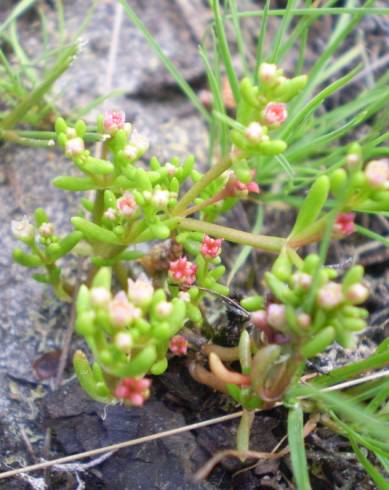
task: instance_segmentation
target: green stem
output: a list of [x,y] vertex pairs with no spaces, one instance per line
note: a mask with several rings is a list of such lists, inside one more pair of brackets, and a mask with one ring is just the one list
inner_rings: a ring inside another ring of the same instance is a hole
[[207,173],[203,175],[201,179],[193,185],[189,191],[183,196],[172,211],[172,215],[175,216],[180,215],[194,200],[202,191],[205,188],[215,179],[220,176],[223,172],[229,169],[232,164],[231,160],[229,159],[220,162],[211,168]]
[[244,245],[248,245],[254,248],[264,251],[278,254],[286,244],[286,240],[284,238],[271,236],[257,235],[251,233],[245,232],[231,228],[218,225],[212,223],[204,222],[188,218],[182,218],[177,226],[182,230],[203,232],[211,236],[219,238],[223,238],[231,242],[238,243]]
[[94,204],[92,212],[92,222],[96,224],[100,224],[102,216],[104,209],[104,190],[97,190],[96,192]]

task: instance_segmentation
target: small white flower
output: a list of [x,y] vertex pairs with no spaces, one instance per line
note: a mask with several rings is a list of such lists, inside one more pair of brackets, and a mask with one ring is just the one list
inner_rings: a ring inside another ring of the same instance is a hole
[[365,173],[368,183],[373,187],[379,188],[384,187],[386,183],[389,179],[389,159],[384,158],[379,160],[373,160],[368,163],[365,169]]
[[69,138],[76,138],[77,136],[76,130],[73,128],[67,128],[66,132],[66,136]]
[[26,242],[33,240],[34,236],[34,228],[29,222],[25,216],[21,221],[15,220],[11,220],[11,230],[15,238],[21,241]]
[[360,283],[355,283],[357,284],[354,284],[347,290],[346,297],[353,305],[358,305],[364,303],[367,299],[369,295],[369,291],[367,287]]
[[188,304],[191,300],[190,295],[189,293],[184,291],[180,291],[179,295],[178,296],[179,299],[185,302],[188,302]]

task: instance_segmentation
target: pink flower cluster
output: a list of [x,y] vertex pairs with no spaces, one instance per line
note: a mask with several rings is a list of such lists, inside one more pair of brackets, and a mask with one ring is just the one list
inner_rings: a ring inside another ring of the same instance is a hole
[[141,311],[128,301],[127,295],[124,291],[120,291],[122,292],[117,293],[113,300],[109,304],[108,309],[108,313],[111,321],[114,326],[121,328],[126,326],[132,322],[135,318],[139,318]]
[[188,341],[187,340],[184,336],[180,335],[175,335],[177,336],[172,337],[169,343],[169,348],[172,353],[178,356],[182,356],[187,354],[188,345]]
[[[228,197],[244,196],[251,192],[252,193],[260,193],[260,189],[257,183],[253,181],[246,184],[240,181],[236,178],[234,174],[232,174],[229,179],[223,193]],[[255,171],[252,175],[255,176]]]
[[125,128],[125,115],[124,111],[111,110],[104,113],[103,125],[104,129],[108,134],[112,134],[121,129]]
[[201,244],[200,249],[201,254],[207,259],[212,259],[217,257],[221,252],[221,247],[223,240],[224,239],[214,239],[210,237],[207,235],[205,235]]
[[334,225],[334,229],[335,233],[341,237],[347,236],[351,234],[355,231],[355,222],[354,224],[355,214],[353,213],[340,213],[337,217]]
[[139,407],[143,405],[145,401],[149,398],[150,392],[151,380],[146,378],[123,378],[118,384],[115,389],[114,394],[116,398],[130,402],[134,406]]
[[172,280],[176,283],[182,285],[191,285],[196,281],[196,276],[197,266],[189,261],[188,261],[186,257],[183,257],[175,261],[170,262],[169,267],[169,274]]
[[288,115],[286,105],[282,103],[274,102],[269,102],[266,106],[263,112],[263,123],[270,126],[278,127],[286,120]]
[[137,205],[135,200],[133,196],[130,192],[125,192],[123,196],[117,200],[117,207],[119,211],[122,215],[123,217],[127,218],[131,217],[136,210],[137,209]]

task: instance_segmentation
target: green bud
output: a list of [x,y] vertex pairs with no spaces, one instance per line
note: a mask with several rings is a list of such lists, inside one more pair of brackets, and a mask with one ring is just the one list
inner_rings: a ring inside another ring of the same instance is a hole
[[326,327],[318,333],[310,340],[302,346],[301,350],[301,354],[306,358],[313,357],[322,352],[335,340],[336,332],[333,326]]
[[43,224],[49,221],[47,213],[45,212],[43,208],[37,208],[35,211],[34,216],[35,214],[35,221],[36,225],[38,228]]
[[44,274],[34,273],[33,275],[32,273],[32,278],[36,281],[42,283],[48,284],[50,283],[50,279],[48,275]]
[[288,102],[304,89],[307,82],[307,75],[301,75],[284,81],[279,85],[275,89],[273,93],[274,99],[280,102]]
[[345,305],[342,309],[341,311],[346,317],[366,319],[368,317],[369,313],[366,309],[355,306],[349,305]]
[[159,375],[163,374],[166,370],[168,366],[168,361],[166,357],[164,357],[164,358],[154,363],[150,370],[151,374],[155,375]]
[[342,289],[343,293],[346,293],[351,286],[357,283],[360,283],[363,279],[364,273],[364,269],[361,265],[357,265],[350,268],[345,275],[342,282]]
[[82,120],[78,120],[75,125],[75,129],[78,137],[83,138],[83,137],[85,134],[87,129],[86,126],[85,122]]
[[225,273],[226,269],[224,265],[221,265],[217,267],[209,273],[212,278],[216,281],[220,280],[223,276]]
[[64,256],[72,250],[79,242],[83,238],[83,234],[79,231],[72,232],[57,243],[49,245],[47,248],[48,253],[53,260],[57,260],[59,258]]
[[311,275],[315,275],[320,264],[320,259],[318,255],[314,254],[309,254],[304,260],[303,271]]
[[264,307],[264,299],[262,296],[256,295],[257,296],[253,296],[245,298],[240,301],[240,305],[245,309],[250,312],[263,309]]
[[74,217],[70,219],[72,223],[77,230],[82,232],[85,237],[89,240],[106,243],[114,245],[122,245],[122,243],[113,232],[110,231],[83,218],[78,217]]
[[170,192],[173,192],[178,193],[179,191],[180,185],[179,187],[179,182],[176,177],[174,177],[171,179],[170,186]]
[[243,99],[250,105],[255,107],[259,107],[258,98],[258,89],[252,83],[249,77],[244,77],[246,78],[243,78],[240,84],[240,93]]
[[341,324],[344,329],[351,332],[359,332],[365,329],[367,325],[365,321],[363,319],[359,318],[349,318],[343,317],[340,321]]
[[167,239],[170,235],[170,231],[168,227],[161,223],[160,224],[152,225],[150,228],[152,234],[155,238],[156,239],[162,240]]
[[276,155],[282,153],[286,150],[287,146],[286,142],[282,140],[270,140],[272,141],[263,142],[258,144],[258,149],[262,154],[267,155],[271,155],[269,156]]
[[80,177],[62,176],[58,176],[52,180],[52,184],[57,188],[70,191],[81,191],[94,190],[96,187],[96,182],[90,177]]
[[160,162],[159,162],[157,157],[155,156],[153,156],[150,160],[150,165],[151,169],[155,171],[159,171],[161,167]]
[[83,336],[89,336],[95,334],[95,312],[91,310],[87,311],[84,311],[78,315],[75,324],[75,328],[78,333]]
[[279,299],[282,303],[295,305],[298,303],[298,299],[295,293],[291,291],[289,287],[285,283],[281,281],[273,274],[269,272],[265,272],[265,281],[269,288],[277,299]]
[[291,275],[292,271],[292,264],[290,259],[285,249],[283,249],[278,257],[275,261],[272,267],[272,272],[276,277],[282,281],[288,281]]
[[84,209],[88,212],[93,212],[94,203],[91,200],[84,198],[82,200],[81,198],[81,203]]
[[66,133],[68,127],[64,119],[60,117],[58,117],[55,122],[55,130],[58,136],[61,133]]
[[43,265],[43,262],[37,255],[24,252],[23,250],[19,248],[15,248],[12,253],[13,260],[22,266],[31,268],[38,267]]
[[182,170],[182,174],[181,181],[185,180],[192,172],[194,166],[195,160],[194,156],[193,155],[189,155],[191,156],[187,157],[183,165]]
[[156,348],[154,345],[147,346],[133,358],[130,362],[125,365],[118,366],[115,370],[117,376],[124,377],[133,377],[142,375],[148,372],[157,359],[157,355]]
[[266,378],[271,368],[273,363],[278,359],[281,353],[281,346],[274,344],[269,344],[259,349],[253,358],[250,376],[252,384],[252,388],[255,393],[260,396],[261,389]]
[[242,330],[240,337],[239,344],[239,358],[242,371],[243,374],[248,374],[250,370],[252,358],[251,357],[251,343],[250,336],[246,330]]
[[302,233],[311,225],[316,221],[328,197],[329,187],[329,180],[327,176],[321,176],[315,181],[307,195],[299,212],[294,226],[290,235],[292,237],[296,237]]
[[196,306],[192,304],[188,303],[190,304],[187,304],[187,314],[189,319],[196,325],[200,325],[204,322],[203,321],[202,315],[200,309]]
[[228,384],[226,385],[228,393],[237,403],[241,404],[241,389],[238,385],[232,384]]
[[105,190],[104,193],[104,207],[105,209],[110,208],[115,208],[116,206],[116,197],[114,193],[110,190]]
[[112,271],[109,267],[102,267],[96,274],[93,279],[92,283],[92,287],[95,288],[101,287],[106,289],[109,290],[111,289]]
[[85,355],[82,351],[79,350],[75,352],[73,359],[73,364],[76,374],[81,386],[88,395],[93,399],[100,402],[104,403],[108,403],[113,399],[109,394],[109,390],[104,384],[102,380],[96,381],[94,373],[90,367],[89,363]]
[[114,165],[110,162],[106,160],[98,159],[93,157],[89,157],[80,166],[79,164],[81,170],[90,173],[94,175],[107,175],[113,173],[114,169]]
[[347,182],[347,175],[346,171],[342,168],[335,170],[330,176],[330,184],[331,192],[335,195],[333,196],[337,197],[342,193]]

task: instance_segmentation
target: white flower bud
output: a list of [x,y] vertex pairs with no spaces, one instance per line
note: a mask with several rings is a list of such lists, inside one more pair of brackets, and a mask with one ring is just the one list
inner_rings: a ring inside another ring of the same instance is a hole
[[317,297],[317,301],[319,305],[324,309],[329,310],[333,309],[339,305],[344,299],[341,285],[337,283],[331,281],[321,287],[318,293]]
[[66,156],[71,157],[75,157],[80,155],[85,149],[84,140],[78,137],[74,137],[76,138],[69,139],[66,144],[65,148],[65,152]]
[[249,124],[250,125],[246,128],[245,133],[246,137],[253,143],[259,143],[263,140],[265,135],[263,126],[259,123],[257,122],[253,122]]
[[124,149],[123,152],[125,155],[127,157],[132,160],[136,158],[138,155],[138,148],[132,144],[128,144]]
[[104,307],[108,306],[108,305],[111,300],[111,292],[105,288],[101,287],[96,287],[91,289],[90,294],[91,301],[94,306],[99,307]]
[[347,290],[346,295],[347,300],[351,302],[354,305],[358,305],[364,303],[367,299],[369,295],[369,291],[367,287],[360,283],[355,283],[357,284],[354,284]]
[[151,301],[153,296],[154,290],[153,286],[150,280],[147,279],[146,276],[142,274],[135,282],[131,279],[128,280],[128,297],[135,305],[143,307],[148,305]]
[[119,332],[115,337],[115,344],[117,348],[123,352],[128,353],[130,353],[133,346],[133,339],[130,333],[126,332]]
[[276,64],[262,63],[259,67],[259,77],[260,81],[264,83],[268,83],[273,82],[277,80],[278,70]]
[[156,313],[162,317],[167,317],[171,314],[173,307],[174,306],[170,303],[165,301],[163,301],[159,303],[156,308]]
[[52,223],[46,222],[47,223],[43,223],[39,228],[39,232],[42,237],[49,237],[53,235],[54,231],[54,227]]
[[282,304],[272,303],[268,306],[267,311],[267,320],[268,324],[277,329],[279,329],[283,327],[285,323],[285,306]]
[[32,241],[34,238],[34,228],[28,221],[25,216],[21,221],[13,220],[11,222],[11,230],[15,238],[21,241],[26,243]]
[[166,208],[168,204],[170,198],[169,191],[165,190],[155,190],[152,197],[151,201],[157,208],[158,209],[162,210]]

